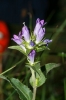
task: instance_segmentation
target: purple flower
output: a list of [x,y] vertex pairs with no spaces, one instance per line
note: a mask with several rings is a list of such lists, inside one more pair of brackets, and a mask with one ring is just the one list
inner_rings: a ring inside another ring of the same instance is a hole
[[37,35],[38,33],[41,28],[41,26],[42,28],[44,24],[44,20],[42,20],[40,21],[39,17],[36,21],[36,25],[34,31],[34,35]]
[[29,53],[28,58],[28,59],[31,65],[34,64],[34,60],[36,52],[34,51],[36,50],[33,50]]
[[46,44],[48,47],[48,44],[52,42],[52,40],[46,39],[43,41],[45,45]]
[[26,49],[22,43],[23,41],[20,36],[14,35],[13,36],[12,40],[18,44],[18,46],[19,44],[21,48],[26,52]]
[[41,28],[36,36],[36,41],[35,41],[37,45],[43,38],[45,33],[45,28]]
[[18,44],[19,46],[22,42],[22,39],[18,36],[17,35],[13,35],[13,36],[12,40]]
[[22,29],[22,36],[24,37],[25,41],[29,43],[30,41],[30,37],[29,30],[28,30],[27,26],[24,25]]

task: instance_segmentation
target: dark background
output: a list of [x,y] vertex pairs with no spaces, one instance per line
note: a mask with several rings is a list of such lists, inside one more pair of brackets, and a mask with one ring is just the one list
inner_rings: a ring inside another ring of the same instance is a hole
[[[27,23],[29,22],[27,22],[28,18],[23,18],[23,16],[21,16],[23,8],[24,9],[26,9],[28,13],[29,12],[33,14],[33,18],[36,20],[38,18],[43,19],[47,19],[48,15],[54,10],[54,13],[59,11],[60,7],[59,8],[60,1],[58,0],[0,0],[0,20],[3,20],[7,22],[8,23],[13,23],[18,24],[22,23],[23,19],[25,19]],[[29,17],[25,15],[24,17]]]

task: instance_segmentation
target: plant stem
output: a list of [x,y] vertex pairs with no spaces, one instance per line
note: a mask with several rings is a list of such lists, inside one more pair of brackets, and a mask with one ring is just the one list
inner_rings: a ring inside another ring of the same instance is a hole
[[33,90],[33,99],[31,100],[35,100],[36,96],[36,89],[38,88],[34,87]]
[[25,58],[24,58],[18,62],[17,63],[13,65],[14,66],[1,73],[0,74],[1,75],[5,74],[6,73],[16,67],[16,65],[17,65],[25,60]]
[[36,83],[35,72],[31,67],[30,69],[32,74],[33,86],[33,96],[32,100],[35,100],[36,96],[36,92],[37,88],[36,87]]

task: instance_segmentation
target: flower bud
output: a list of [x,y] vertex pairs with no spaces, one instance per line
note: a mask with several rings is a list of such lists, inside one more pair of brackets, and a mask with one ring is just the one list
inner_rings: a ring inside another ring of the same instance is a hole
[[35,43],[37,44],[43,39],[45,32],[45,28],[41,28],[36,36],[36,40]]
[[34,51],[36,50],[33,50],[29,53],[28,58],[29,62],[32,66],[34,64],[34,60],[36,52]]
[[28,30],[27,26],[24,25],[22,29],[22,36],[24,37],[25,41],[29,43],[30,41],[30,37],[29,30]]
[[34,35],[37,35],[39,31],[42,27],[44,24],[44,20],[42,20],[40,21],[39,17],[36,21],[36,25],[34,31]]

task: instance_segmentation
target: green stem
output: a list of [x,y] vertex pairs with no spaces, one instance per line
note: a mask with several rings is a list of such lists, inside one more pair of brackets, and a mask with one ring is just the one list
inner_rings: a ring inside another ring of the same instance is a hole
[[24,61],[26,59],[24,58],[18,62],[17,63],[13,65],[14,66],[10,68],[0,74],[1,75],[2,75],[6,73],[16,67],[16,65],[17,65]]
[[35,100],[36,96],[36,92],[37,88],[36,87],[36,83],[35,72],[31,67],[30,69],[32,74],[33,86],[33,96],[32,100]]
[[16,67],[17,66],[14,66],[5,71],[0,74],[1,75],[5,74],[6,73],[12,69]]
[[33,90],[33,99],[31,100],[35,100],[36,96],[36,89],[38,88],[34,87]]

